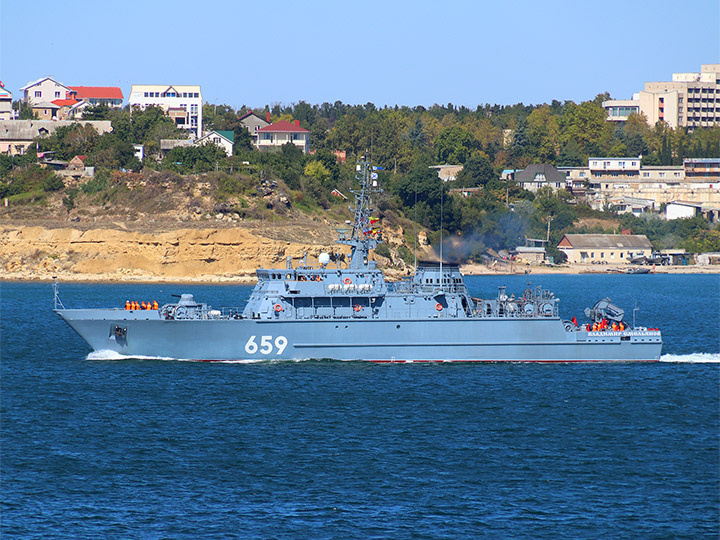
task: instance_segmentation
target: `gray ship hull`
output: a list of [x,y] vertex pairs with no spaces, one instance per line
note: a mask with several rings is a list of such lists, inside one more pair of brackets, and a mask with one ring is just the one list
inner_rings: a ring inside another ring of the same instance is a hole
[[659,331],[642,329],[595,332],[579,329],[569,332],[558,317],[518,320],[504,318],[420,320],[416,319],[376,320],[369,319],[299,320],[207,319],[165,320],[155,311],[130,312],[120,309],[69,310],[60,308],[57,312],[94,350],[110,350],[128,356],[151,356],[210,361],[279,359],[284,360],[299,360],[311,358],[384,362],[453,361],[524,362],[565,362],[658,361],[661,353],[662,339]]

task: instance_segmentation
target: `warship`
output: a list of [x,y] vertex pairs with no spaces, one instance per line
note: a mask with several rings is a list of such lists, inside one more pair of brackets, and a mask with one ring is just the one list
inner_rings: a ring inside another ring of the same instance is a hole
[[472,297],[457,264],[426,262],[417,263],[414,274],[395,282],[387,281],[370,254],[384,239],[373,210],[373,197],[379,193],[377,169],[364,157],[355,166],[359,188],[352,191],[355,203],[349,208],[355,218],[339,231],[338,243],[349,247],[349,258],[340,253],[322,253],[314,265],[304,260],[295,266],[289,257],[284,268],[256,270],[257,282],[243,308],[213,308],[185,292],[176,302],[139,308],[135,302],[114,308],[66,309],[60,300],[55,283],[55,311],[95,351],[108,350],[129,357],[157,357],[208,361],[325,359],[382,362],[473,362],[604,362],[659,361],[662,348],[662,333],[656,328],[637,327],[624,321],[625,312],[605,298],[586,310],[587,324],[559,317],[559,299],[550,291],[529,285],[515,296],[500,285],[497,297],[484,299]]

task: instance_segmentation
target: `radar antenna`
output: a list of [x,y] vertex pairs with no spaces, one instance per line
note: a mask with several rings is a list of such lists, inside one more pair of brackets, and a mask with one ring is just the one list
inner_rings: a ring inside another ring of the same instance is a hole
[[377,246],[382,240],[381,234],[373,226],[371,215],[374,210],[372,206],[372,195],[382,193],[381,189],[377,187],[378,171],[383,169],[374,165],[365,156],[356,163],[356,179],[360,184],[360,189],[349,191],[355,195],[355,205],[348,207],[354,217],[350,238],[345,238],[341,235],[336,242],[351,246],[350,269],[359,269],[367,267],[369,251]]

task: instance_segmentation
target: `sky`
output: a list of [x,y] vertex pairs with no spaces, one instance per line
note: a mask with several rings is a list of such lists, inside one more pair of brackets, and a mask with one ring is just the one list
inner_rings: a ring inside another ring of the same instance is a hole
[[0,80],[18,99],[22,85],[49,75],[66,86],[120,86],[127,101],[132,84],[200,84],[205,102],[249,107],[306,102],[313,104],[340,101],[351,104],[426,106],[451,103],[475,108],[479,104],[549,103],[554,99],[581,102],[607,90],[614,99],[628,99],[648,81],[670,80],[673,72],[698,72],[701,64],[720,63],[720,0],[606,0],[602,2],[545,0],[382,0],[260,0],[143,0],[75,0],[66,4],[45,0],[0,0]]

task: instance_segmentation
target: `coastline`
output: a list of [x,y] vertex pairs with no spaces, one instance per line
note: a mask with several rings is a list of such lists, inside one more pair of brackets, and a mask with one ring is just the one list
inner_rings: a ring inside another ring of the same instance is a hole
[[[218,283],[255,284],[257,268],[285,269],[288,259],[295,265],[306,259],[312,266],[322,252],[335,252],[338,248],[333,243],[323,244],[311,232],[292,239],[268,238],[249,228],[186,228],[137,231],[129,231],[111,227],[86,229],[73,227],[51,228],[38,225],[0,224],[0,280],[9,282],[30,281],[48,282],[57,279],[64,282],[111,283]],[[625,273],[632,265],[626,264],[604,265],[580,264],[549,265],[512,262],[494,262],[492,267],[477,263],[460,264],[460,270],[464,275],[591,274]],[[720,265],[700,266],[658,266],[650,271],[659,274],[720,274]],[[388,260],[383,257],[375,257],[388,280],[397,281],[412,274],[409,268],[386,267]],[[400,245],[400,240],[390,237],[390,245]]]
[[[233,284],[250,285],[255,284],[257,280],[254,272],[244,272],[235,274],[183,276],[173,275],[155,275],[138,271],[127,273],[101,273],[97,274],[65,272],[48,272],[23,271],[19,272],[4,272],[0,278],[0,282],[52,282],[56,279],[61,282],[76,283],[126,283],[149,284],[161,283],[214,284]],[[627,267],[612,267],[610,271],[600,270],[594,265],[568,265],[553,267],[538,265],[526,266],[516,265],[515,271],[493,270],[484,265],[467,264],[461,266],[462,273],[467,276],[489,276],[522,275],[527,273],[537,275],[627,275],[624,271]],[[644,275],[663,274],[715,274],[720,275],[720,267],[710,266],[671,266],[656,270]],[[388,281],[397,281],[406,276],[406,272],[386,268],[385,274]]]

